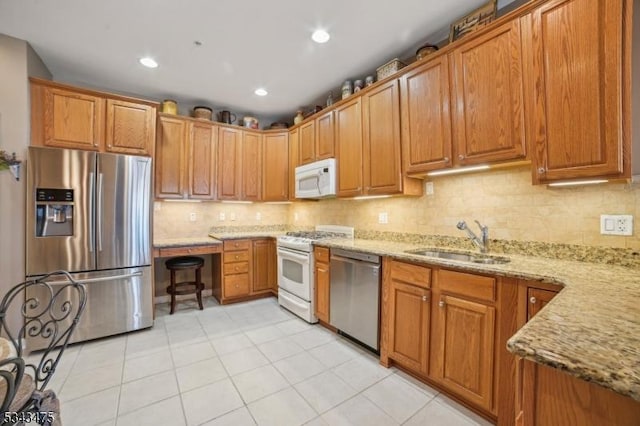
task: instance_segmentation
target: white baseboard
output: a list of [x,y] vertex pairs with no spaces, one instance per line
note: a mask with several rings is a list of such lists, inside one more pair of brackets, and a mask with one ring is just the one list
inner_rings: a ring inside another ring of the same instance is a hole
[[[161,296],[156,296],[154,299],[154,304],[156,304],[169,303],[171,299],[170,300],[170,295],[163,295]],[[176,300],[180,301],[181,300],[196,299],[196,295],[195,294],[191,294],[189,295],[180,295],[176,296]],[[209,290],[204,290],[202,291],[202,295],[203,297],[207,297],[212,295],[212,290],[208,289]]]

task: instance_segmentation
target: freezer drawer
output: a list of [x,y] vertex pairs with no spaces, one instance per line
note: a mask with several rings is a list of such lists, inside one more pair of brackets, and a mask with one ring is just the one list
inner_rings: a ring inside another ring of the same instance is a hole
[[[153,325],[153,299],[152,274],[151,267],[140,267],[106,271],[72,274],[74,279],[85,284],[87,293],[86,308],[70,341],[78,342],[149,327]],[[45,348],[47,344],[41,337],[26,337],[28,351]],[[27,300],[40,298],[47,299],[44,287],[28,288],[26,295]],[[48,281],[52,285],[54,293],[65,282]]]

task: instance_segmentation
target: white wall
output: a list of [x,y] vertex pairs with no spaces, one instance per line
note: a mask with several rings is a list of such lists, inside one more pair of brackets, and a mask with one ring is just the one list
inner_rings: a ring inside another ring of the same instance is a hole
[[25,268],[25,161],[29,139],[29,124],[30,120],[28,79],[29,71],[35,76],[50,78],[50,73],[28,44],[24,41],[0,34],[0,149],[16,153],[17,157],[23,161],[20,181],[16,182],[9,171],[0,171],[0,278],[0,296],[4,296],[8,289],[24,280]]

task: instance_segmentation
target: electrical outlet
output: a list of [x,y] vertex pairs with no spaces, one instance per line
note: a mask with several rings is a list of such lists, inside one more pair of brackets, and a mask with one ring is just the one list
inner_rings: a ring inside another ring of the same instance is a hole
[[225,218],[225,214],[224,212],[220,212],[219,215],[219,221],[225,221],[226,217]]
[[195,212],[191,212],[189,215],[189,219],[191,222],[195,222],[197,219],[197,214]]
[[234,213],[230,213],[230,219],[231,221],[235,221],[236,219],[236,214]]
[[633,215],[600,215],[600,231],[602,235],[616,235],[629,236],[633,235]]
[[162,203],[160,202],[154,202],[154,211],[160,211],[162,206]]
[[378,222],[381,224],[387,224],[388,222],[388,213],[386,212],[380,212],[378,216]]
[[294,214],[294,221],[298,221],[299,219],[299,215],[296,211]]
[[429,196],[434,195],[434,186],[433,182],[426,182],[425,187],[425,194]]
[[256,219],[257,221],[261,221],[262,217],[260,212],[257,212],[256,215]]

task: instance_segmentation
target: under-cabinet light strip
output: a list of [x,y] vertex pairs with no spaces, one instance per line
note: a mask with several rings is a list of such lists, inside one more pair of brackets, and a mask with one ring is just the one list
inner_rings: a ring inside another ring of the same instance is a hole
[[426,174],[429,176],[437,176],[444,175],[457,174],[490,169],[490,165],[480,165],[478,166],[465,167],[449,169],[433,171]]
[[549,183],[548,186],[551,187],[559,187],[576,186],[587,185],[598,184],[607,183],[608,181],[609,180],[604,180],[600,179],[602,180],[595,180],[575,181],[571,181],[559,182]]

